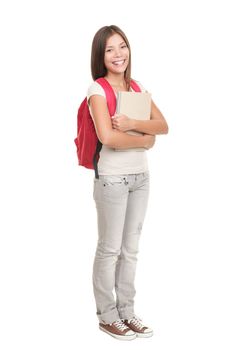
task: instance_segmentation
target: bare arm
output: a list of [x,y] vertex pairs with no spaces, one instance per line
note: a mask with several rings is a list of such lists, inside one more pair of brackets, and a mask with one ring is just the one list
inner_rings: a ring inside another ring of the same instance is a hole
[[137,136],[129,135],[119,130],[113,129],[112,124],[111,118],[109,114],[107,105],[106,100],[103,96],[98,95],[94,95],[90,97],[89,103],[91,107],[91,111],[97,135],[100,141],[105,145],[111,148],[124,149],[140,147],[149,148],[153,146],[155,140],[154,136],[147,135],[141,136]]
[[152,100],[151,107],[151,116],[150,120],[141,120],[131,119],[126,116],[122,115],[113,119],[113,126],[116,130],[125,131],[131,130],[143,133],[152,135],[163,134],[167,134],[168,132],[168,126],[166,121],[164,117],[153,101]]

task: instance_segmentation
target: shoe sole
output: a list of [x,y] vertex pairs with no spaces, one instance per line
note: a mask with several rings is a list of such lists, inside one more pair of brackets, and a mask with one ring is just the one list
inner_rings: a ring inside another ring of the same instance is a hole
[[153,332],[144,333],[140,333],[136,332],[136,336],[140,338],[148,338],[153,336]]
[[114,338],[118,339],[119,340],[123,340],[127,341],[134,340],[137,336],[136,332],[134,335],[124,335],[126,336],[118,335],[114,334],[110,332],[103,328],[104,327],[99,326],[99,329],[104,332],[108,334]]

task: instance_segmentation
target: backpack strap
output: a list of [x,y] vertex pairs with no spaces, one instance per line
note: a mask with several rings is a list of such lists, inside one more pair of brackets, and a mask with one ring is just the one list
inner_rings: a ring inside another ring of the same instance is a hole
[[[107,102],[109,111],[109,113],[111,116],[115,114],[116,108],[116,96],[114,92],[114,91],[109,83],[106,79],[102,77],[103,78],[98,78],[96,81],[102,86],[105,92]],[[136,82],[136,81],[131,79],[130,84],[130,85],[135,92],[141,92],[141,88],[140,87]]]
[[138,84],[133,80],[131,80],[130,83],[130,85],[135,92],[141,92],[141,90]]
[[116,96],[113,89],[109,83],[106,79],[102,77],[103,78],[99,78],[95,81],[97,82],[101,85],[105,92],[108,108],[110,116],[112,116],[115,114],[116,108]]
[[102,146],[102,144],[99,139],[97,142],[95,153],[93,159],[93,163],[95,174],[95,178],[98,179],[99,179],[98,168],[98,164],[99,154],[101,150]]

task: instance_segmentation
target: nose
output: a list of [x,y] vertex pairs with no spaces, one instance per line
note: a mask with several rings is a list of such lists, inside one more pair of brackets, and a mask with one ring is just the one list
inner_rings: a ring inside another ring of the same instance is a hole
[[116,57],[120,57],[121,55],[121,50],[122,49],[119,48],[115,49],[115,55]]

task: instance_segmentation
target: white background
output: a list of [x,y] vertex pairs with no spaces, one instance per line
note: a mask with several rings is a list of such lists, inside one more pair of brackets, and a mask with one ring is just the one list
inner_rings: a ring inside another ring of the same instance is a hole
[[[230,244],[230,147],[230,93],[231,89],[230,20],[229,2],[224,0],[177,1],[105,1],[84,2],[72,1],[23,1],[1,1],[0,10],[1,53],[0,74],[1,121],[0,125],[1,179],[0,183],[1,219],[0,265],[1,271],[0,308],[1,349],[84,349],[93,346],[102,349],[115,349],[119,347],[129,349],[220,349],[231,349],[230,330],[231,325]],[[164,115],[169,125],[169,135],[157,137],[155,148],[148,152],[152,184],[149,206],[141,239],[136,284],[136,313],[154,329],[155,335],[149,339],[140,339],[127,343],[119,342],[99,331],[91,282],[92,267],[97,238],[95,205],[92,196],[93,172],[77,166],[76,149],[73,141],[76,135],[76,111],[91,81],[90,66],[90,53],[93,36],[101,26],[115,24],[127,33],[132,49],[132,76],[139,81],[152,93],[153,99]]]

